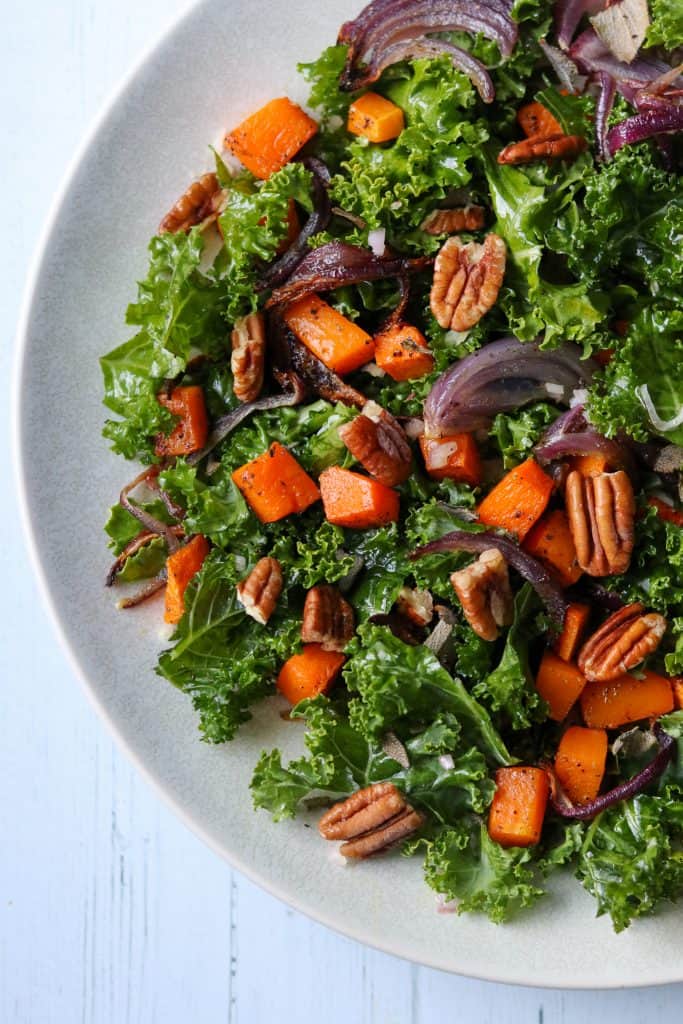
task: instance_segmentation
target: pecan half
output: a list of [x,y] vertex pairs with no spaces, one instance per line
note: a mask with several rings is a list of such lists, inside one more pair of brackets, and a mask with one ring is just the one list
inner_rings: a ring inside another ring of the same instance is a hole
[[362,413],[353,420],[339,428],[339,436],[353,456],[361,463],[371,476],[387,486],[393,486],[406,480],[410,474],[412,458],[412,452],[405,433],[403,429],[394,417],[375,402],[368,402],[364,405]]
[[445,209],[435,209],[428,215],[420,225],[420,229],[429,235],[453,234],[463,231],[474,231],[483,228],[485,221],[485,211],[483,207],[475,205],[469,205],[461,208]]
[[318,643],[325,651],[342,651],[353,637],[355,628],[355,618],[353,609],[336,587],[326,584],[314,586],[307,594],[304,605],[301,639],[305,643]]
[[400,613],[408,618],[418,626],[425,626],[432,620],[434,613],[434,605],[431,593],[427,590],[415,589],[404,585],[398,593],[397,602],[397,608]]
[[236,588],[239,601],[243,606],[245,612],[259,623],[265,626],[275,609],[283,587],[283,577],[280,563],[277,559],[270,557],[264,557],[258,561],[247,578],[239,583]]
[[667,621],[663,616],[653,612],[645,612],[642,604],[634,603],[614,612],[586,642],[580,650],[577,661],[578,667],[588,680],[598,682],[607,682],[617,678],[636,666],[657,649],[666,631]]
[[263,387],[266,343],[265,322],[262,313],[255,313],[241,319],[236,324],[231,336],[232,344],[231,367],[233,375],[233,389],[236,396],[243,403],[254,401],[259,395]]
[[487,236],[483,245],[472,242],[465,245],[458,236],[453,236],[445,242],[436,258],[430,298],[430,307],[441,328],[462,332],[474,326],[495,304],[504,277],[506,262],[506,243],[497,235],[492,233]]
[[423,816],[412,808],[391,782],[375,784],[358,791],[345,800],[334,805],[319,821],[319,833],[328,840],[346,839],[340,849],[342,855],[349,858],[363,858],[386,850],[415,832],[424,822]]
[[558,134],[535,136],[507,146],[502,150],[497,159],[499,164],[517,165],[531,162],[542,159],[573,159],[585,150],[587,146],[586,140],[583,136]]
[[220,201],[224,197],[215,173],[207,173],[190,185],[161,221],[158,230],[158,234],[185,232],[208,218],[215,219],[219,211]]
[[451,575],[450,580],[460,601],[465,617],[476,634],[486,641],[492,641],[498,638],[499,627],[510,625],[513,619],[514,604],[509,579],[507,562],[501,553],[495,547],[484,551],[475,562]]
[[635,498],[632,485],[627,474],[623,471],[601,473],[592,477],[586,477],[576,470],[569,473],[565,487],[565,500],[570,529],[576,550],[578,563],[585,572],[592,576],[605,576],[624,572],[628,567],[634,545]]

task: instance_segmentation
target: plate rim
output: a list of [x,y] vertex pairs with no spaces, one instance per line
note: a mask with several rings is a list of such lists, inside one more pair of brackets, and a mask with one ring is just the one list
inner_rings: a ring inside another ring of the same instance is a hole
[[311,906],[258,871],[211,836],[202,824],[151,769],[120,731],[82,665],[75,646],[68,638],[38,550],[35,525],[29,502],[24,438],[22,386],[29,348],[29,324],[49,246],[62,207],[83,160],[96,140],[101,128],[136,77],[186,20],[192,18],[210,0],[189,0],[161,31],[155,35],[107,94],[85,128],[55,191],[31,255],[22,294],[14,339],[10,392],[10,451],[21,530],[42,603],[66,662],[91,706],[117,746],[152,790],[183,824],[229,867],[238,871],[261,889],[308,918],[347,938],[402,960],[453,975],[478,981],[556,991],[615,991],[683,983],[683,975],[660,974],[643,984],[636,979],[587,983],[571,980],[562,984],[506,971],[495,973],[460,970],[408,952],[392,941],[368,940],[361,928],[342,927],[326,914],[324,905]]

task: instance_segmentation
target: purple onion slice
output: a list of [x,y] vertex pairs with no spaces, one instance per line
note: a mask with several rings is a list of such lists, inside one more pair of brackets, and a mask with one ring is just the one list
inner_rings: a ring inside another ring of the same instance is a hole
[[655,733],[659,746],[659,751],[651,761],[636,775],[588,803],[581,805],[573,805],[561,790],[553,771],[548,768],[551,784],[551,803],[554,810],[558,815],[566,819],[581,820],[589,820],[605,809],[619,802],[636,796],[661,776],[674,756],[677,740],[659,728],[655,728]]
[[633,461],[630,453],[625,445],[614,439],[608,439],[589,425],[585,417],[583,405],[578,405],[564,413],[550,425],[534,448],[534,455],[540,463],[546,465],[554,461],[577,455],[603,455],[613,466],[620,466],[633,472]]
[[425,433],[432,438],[462,431],[471,431],[489,426],[497,413],[512,411],[530,402],[544,399],[567,405],[575,390],[588,384],[597,367],[594,361],[582,359],[581,348],[567,341],[554,350],[542,350],[539,341],[524,343],[510,336],[487,345],[456,363],[435,382],[424,406]]
[[388,258],[376,256],[371,250],[339,241],[333,241],[309,252],[284,285],[274,290],[265,307],[270,308],[288,303],[301,296],[312,292],[333,290],[341,286],[395,277],[418,272],[431,265],[432,257],[410,258]]
[[166,542],[170,554],[180,546],[172,527],[153,516],[143,508],[131,501],[130,496],[133,491],[143,483],[155,491],[159,491],[158,478],[160,467],[156,465],[144,469],[138,476],[120,491],[119,502],[126,511],[141,523],[145,530],[155,535],[162,537]]
[[543,602],[552,620],[558,627],[562,626],[567,608],[567,604],[562,588],[550,575],[547,569],[535,558],[523,551],[511,540],[488,531],[477,533],[456,530],[435,541],[416,549],[409,557],[414,560],[433,554],[462,550],[479,554],[491,548],[499,550],[509,564],[521,574],[534,588]]
[[194,466],[202,460],[247,418],[256,412],[278,408],[294,406],[301,403],[305,395],[305,391],[296,389],[290,392],[259,398],[252,402],[242,404],[216,421],[210,433],[204,448],[189,455],[186,460],[188,464]]
[[610,154],[606,141],[609,119],[613,106],[616,93],[616,83],[613,77],[606,71],[597,71],[596,76],[600,90],[596,106],[595,123],[596,136],[599,154],[603,161],[609,160]]
[[447,56],[455,68],[468,76],[474,85],[483,101],[490,104],[496,96],[490,75],[483,64],[466,51],[444,40],[423,37],[405,39],[376,52],[360,72],[348,76],[344,81],[343,87],[350,91],[355,91],[377,81],[385,69],[402,61]]
[[644,110],[614,126],[607,133],[605,141],[605,147],[608,154],[612,156],[623,146],[633,144],[663,133],[673,133],[683,130],[683,106],[677,106],[666,102],[662,100],[659,105],[653,104],[649,109]]

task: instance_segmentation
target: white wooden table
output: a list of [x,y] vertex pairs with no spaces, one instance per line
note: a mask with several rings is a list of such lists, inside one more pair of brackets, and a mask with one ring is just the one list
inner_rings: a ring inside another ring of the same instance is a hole
[[[357,945],[313,923],[263,893],[220,861],[177,821],[117,751],[77,685],[42,610],[27,561],[13,500],[8,445],[3,437],[0,452],[0,1024],[169,1024],[235,1022],[250,1024],[365,1024],[424,1024],[428,1022],[572,1022],[599,1019],[605,1024],[680,1021],[683,987],[596,994],[515,989],[456,978],[405,963]],[[186,0],[33,0],[5,5],[0,75],[3,233],[0,245],[0,310],[3,344],[0,354],[0,387],[8,387],[12,337],[26,268],[54,190],[85,127],[117,80],[182,7]]]

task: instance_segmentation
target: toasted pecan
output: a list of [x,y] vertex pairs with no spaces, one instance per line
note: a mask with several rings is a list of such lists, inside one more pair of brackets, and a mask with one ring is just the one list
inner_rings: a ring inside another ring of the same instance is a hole
[[587,148],[586,139],[581,136],[556,133],[557,134],[535,136],[507,146],[499,154],[497,160],[499,164],[516,165],[527,163],[542,159],[574,159]]
[[578,656],[577,663],[580,670],[590,681],[607,682],[617,678],[638,665],[659,646],[667,627],[667,621],[662,615],[652,612],[645,612],[643,604],[633,603],[612,614],[594,634],[583,645]]
[[465,617],[476,634],[486,641],[492,641],[497,639],[500,627],[511,624],[513,617],[513,599],[509,579],[507,562],[498,549],[493,548],[483,551],[478,559],[466,567],[453,573],[449,579],[460,601]]
[[624,572],[628,568],[634,544],[635,497],[628,474],[621,470],[588,477],[575,470],[567,476],[565,488],[565,500],[570,529],[576,550],[578,563],[585,572],[593,576],[605,576]]
[[340,848],[342,855],[348,858],[363,858],[388,849],[417,830],[424,822],[423,816],[411,807],[397,788],[391,782],[381,782],[357,791],[345,800],[339,802],[323,815],[319,823],[320,835],[329,840],[346,840]]
[[278,560],[272,557],[263,557],[256,564],[247,578],[236,585],[237,595],[246,613],[259,623],[265,625],[275,610],[283,587],[283,578],[281,566]]
[[483,207],[475,205],[469,205],[464,207],[448,209],[434,209],[423,221],[420,226],[421,230],[430,235],[455,234],[461,231],[475,231],[483,228],[485,221],[485,211]]
[[353,608],[336,587],[326,584],[320,584],[308,591],[304,605],[301,639],[305,643],[319,643],[325,651],[342,651],[353,637],[355,629],[355,618]]
[[233,390],[239,401],[245,403],[254,401],[260,394],[263,386],[265,362],[266,338],[264,316],[260,313],[253,313],[239,320],[235,325],[231,338],[232,343],[231,368],[233,375]]
[[215,173],[207,173],[191,184],[185,191],[162,220],[158,229],[158,234],[182,232],[187,232],[194,226],[208,219],[215,219],[219,211],[220,199],[223,195]]
[[504,277],[506,262],[506,244],[500,236],[490,233],[482,244],[472,242],[466,244],[457,236],[452,236],[445,242],[436,258],[430,298],[430,307],[441,328],[462,332],[472,327],[494,306]]
[[394,417],[375,402],[368,402],[364,405],[362,413],[353,420],[339,428],[339,436],[351,453],[375,479],[388,486],[394,486],[405,481],[411,473],[412,452],[405,433],[403,429]]

